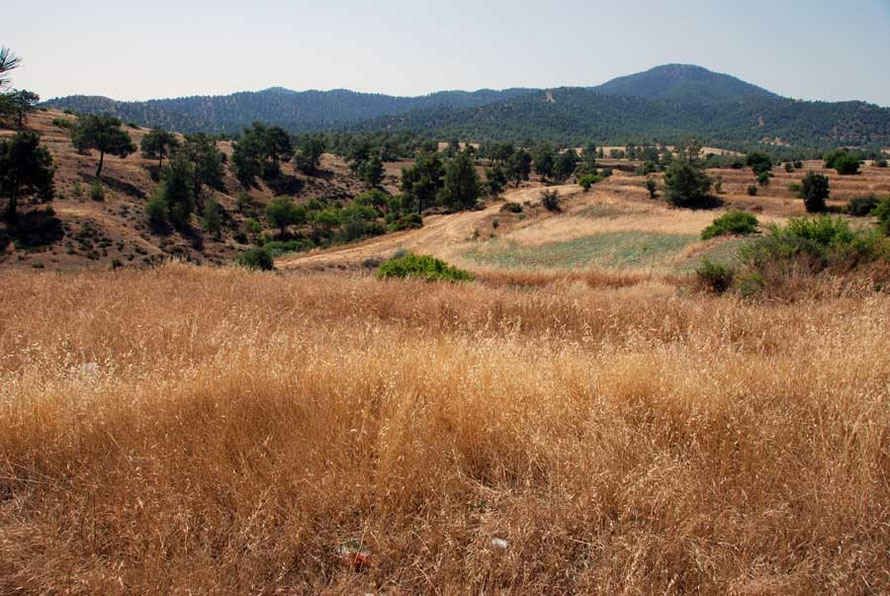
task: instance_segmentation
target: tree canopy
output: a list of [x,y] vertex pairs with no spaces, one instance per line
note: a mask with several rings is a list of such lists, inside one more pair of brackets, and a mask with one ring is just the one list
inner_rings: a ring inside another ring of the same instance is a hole
[[101,115],[85,115],[80,118],[73,131],[72,140],[75,146],[80,150],[94,149],[100,151],[100,157],[95,176],[100,178],[106,153],[124,158],[136,151],[136,147],[128,133],[121,126],[121,121],[113,116]]
[[15,220],[18,201],[21,196],[32,194],[39,194],[48,199],[52,194],[54,170],[52,157],[47,149],[41,145],[38,135],[30,131],[21,131],[9,139],[0,141],[0,193],[8,199],[5,215],[8,220]]

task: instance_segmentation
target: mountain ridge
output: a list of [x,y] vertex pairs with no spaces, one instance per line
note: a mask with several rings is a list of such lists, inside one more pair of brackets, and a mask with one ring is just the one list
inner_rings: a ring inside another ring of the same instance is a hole
[[[197,96],[124,103],[100,96],[73,96],[46,101],[44,106],[90,113],[111,113],[125,121],[183,132],[235,133],[256,120],[282,127],[291,132],[409,130],[432,136],[458,136],[467,140],[513,140],[530,137],[568,143],[659,140],[672,141],[690,137],[737,146],[755,143],[791,144],[812,146],[890,144],[890,109],[863,102],[820,102],[786,98],[735,77],[689,64],[666,64],[635,74],[617,77],[595,87],[481,89],[474,91],[448,90],[410,97],[358,92],[345,89],[296,91],[280,87],[215,96]],[[547,94],[560,96],[569,106],[540,99]]]

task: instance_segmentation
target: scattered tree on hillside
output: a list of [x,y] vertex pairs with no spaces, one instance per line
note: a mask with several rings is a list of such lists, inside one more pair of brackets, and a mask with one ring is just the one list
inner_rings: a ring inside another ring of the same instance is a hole
[[6,74],[20,66],[21,62],[20,58],[13,53],[8,47],[0,47],[0,117],[15,113],[15,105],[13,97],[14,93],[9,91],[9,87],[11,80]]
[[15,220],[19,197],[31,194],[37,194],[44,198],[50,198],[52,194],[54,170],[52,157],[47,149],[41,146],[38,135],[28,130],[16,134],[12,138],[0,141],[0,193],[8,199],[5,217],[9,220]]
[[745,157],[745,164],[752,169],[755,176],[759,179],[762,173],[771,171],[773,165],[771,159],[766,153],[760,152],[752,152]]
[[444,169],[439,154],[435,152],[421,152],[412,166],[402,169],[402,190],[417,207],[417,213],[421,214],[424,208],[432,205],[435,201],[439,192],[443,185],[443,179]]
[[709,193],[712,181],[705,173],[698,160],[690,160],[684,157],[680,157],[673,160],[670,166],[665,170],[664,181],[666,199],[672,204],[679,207],[694,208],[700,208],[708,206],[712,200]]
[[549,144],[543,143],[535,150],[533,159],[535,172],[539,175],[542,181],[544,181],[553,175],[554,167],[554,153]]
[[219,150],[215,142],[203,133],[190,135],[186,135],[185,140],[178,152],[191,162],[194,169],[193,176],[193,193],[198,201],[202,195],[203,185],[216,190],[224,190],[224,176],[223,155]]
[[301,206],[296,205],[290,197],[278,197],[268,204],[265,211],[267,221],[272,225],[279,228],[281,237],[286,236],[288,227],[292,225],[298,225],[306,222],[306,209]]
[[[175,226],[182,228],[188,228],[190,217],[195,210],[194,179],[194,166],[181,152],[177,152],[162,170],[160,183],[156,191],[154,201],[161,206],[166,214]],[[149,217],[160,210],[153,207]]]
[[578,156],[574,149],[569,149],[557,155],[553,168],[553,177],[558,182],[562,182],[570,178],[575,171],[579,160]]
[[224,211],[221,205],[215,199],[211,199],[204,204],[202,219],[202,227],[215,238],[218,239],[221,237],[222,229],[222,223]]
[[39,95],[27,90],[17,90],[9,93],[9,109],[17,116],[17,124],[20,129],[23,126],[29,112],[33,111],[39,101]]
[[378,153],[374,152],[370,157],[361,163],[358,169],[358,176],[369,188],[377,188],[381,183],[385,173],[383,165]]
[[507,178],[503,168],[499,165],[494,165],[485,170],[486,182],[486,188],[489,195],[495,197],[501,194],[507,183]]
[[179,146],[179,142],[175,134],[168,131],[157,129],[153,129],[143,137],[140,147],[143,157],[151,159],[158,159],[158,167],[161,168],[163,164],[163,159],[171,154],[173,150]]
[[129,135],[121,126],[121,121],[115,117],[104,115],[83,115],[78,121],[73,131],[72,140],[75,147],[80,150],[94,149],[100,151],[100,157],[95,176],[100,177],[104,162],[104,157],[106,153],[124,158],[136,151],[136,147]]
[[290,138],[284,130],[277,126],[269,127],[257,121],[251,127],[245,128],[241,138],[234,146],[232,161],[235,175],[244,186],[251,186],[255,184],[255,177],[260,176],[266,180],[273,180],[280,175],[280,161],[284,158],[289,159],[293,150]]
[[308,135],[302,139],[298,145],[298,149],[294,156],[294,166],[303,173],[309,175],[315,174],[320,164],[322,155],[325,150],[325,143],[324,138],[318,135]]
[[514,182],[517,188],[522,181],[528,181],[531,173],[532,158],[527,150],[519,148],[509,158],[507,165],[507,169],[506,173],[508,178]]
[[445,168],[441,198],[443,204],[452,209],[470,209],[475,205],[481,192],[481,186],[474,161],[469,152],[463,151],[458,153],[446,164]]
[[811,172],[803,178],[801,186],[801,196],[804,201],[806,211],[812,213],[824,212],[826,209],[826,201],[830,195],[829,177],[813,172]]

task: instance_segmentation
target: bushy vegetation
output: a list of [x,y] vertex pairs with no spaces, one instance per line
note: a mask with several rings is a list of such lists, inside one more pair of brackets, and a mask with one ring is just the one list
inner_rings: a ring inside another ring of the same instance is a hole
[[824,159],[824,166],[830,169],[834,169],[841,175],[849,175],[858,174],[861,163],[861,158],[857,155],[853,154],[846,150],[840,149],[827,154]]
[[849,201],[845,209],[848,214],[858,217],[865,217],[871,215],[875,208],[880,204],[880,200],[874,195],[870,195],[866,196],[856,197]]
[[415,255],[410,253],[392,259],[382,264],[378,270],[377,275],[378,279],[395,278],[417,278],[429,281],[447,281],[451,282],[470,281],[474,279],[470,273],[452,266],[441,260],[427,255]]
[[738,210],[732,210],[719,217],[714,219],[712,223],[704,229],[701,235],[702,239],[705,240],[718,236],[727,235],[747,235],[757,233],[759,225],[758,218],[749,212]]
[[756,270],[787,273],[791,268],[813,272],[818,272],[831,268],[837,270],[848,270],[886,255],[887,244],[885,236],[878,231],[853,229],[847,218],[824,216],[813,218],[792,218],[785,227],[768,223],[765,235],[742,246],[741,253],[744,263]]
[[698,280],[701,285],[710,291],[719,294],[726,292],[731,286],[733,281],[734,273],[733,269],[726,264],[713,262],[705,258],[696,270],[696,275]]
[[543,207],[551,212],[557,212],[561,211],[561,198],[557,190],[544,190],[540,192],[540,200]]
[[274,269],[274,260],[270,252],[264,247],[255,247],[242,252],[235,259],[236,264],[251,270],[269,271]]

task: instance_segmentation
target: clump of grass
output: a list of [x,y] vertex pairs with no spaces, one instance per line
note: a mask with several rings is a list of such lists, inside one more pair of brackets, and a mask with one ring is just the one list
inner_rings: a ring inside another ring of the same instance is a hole
[[416,278],[431,281],[447,281],[452,282],[471,281],[475,278],[468,272],[449,265],[444,261],[428,255],[415,255],[410,253],[392,259],[382,264],[378,270],[377,275],[378,279],[395,278]]
[[758,219],[752,214],[745,211],[737,210],[732,210],[719,217],[714,219],[712,223],[704,229],[701,235],[702,239],[705,240],[718,236],[727,235],[747,235],[756,233],[758,231],[759,223]]
[[95,201],[104,201],[106,195],[104,186],[98,181],[96,181],[91,185],[90,192],[90,198]]
[[561,210],[561,198],[556,190],[543,190],[540,194],[541,203],[547,211],[558,212]]

